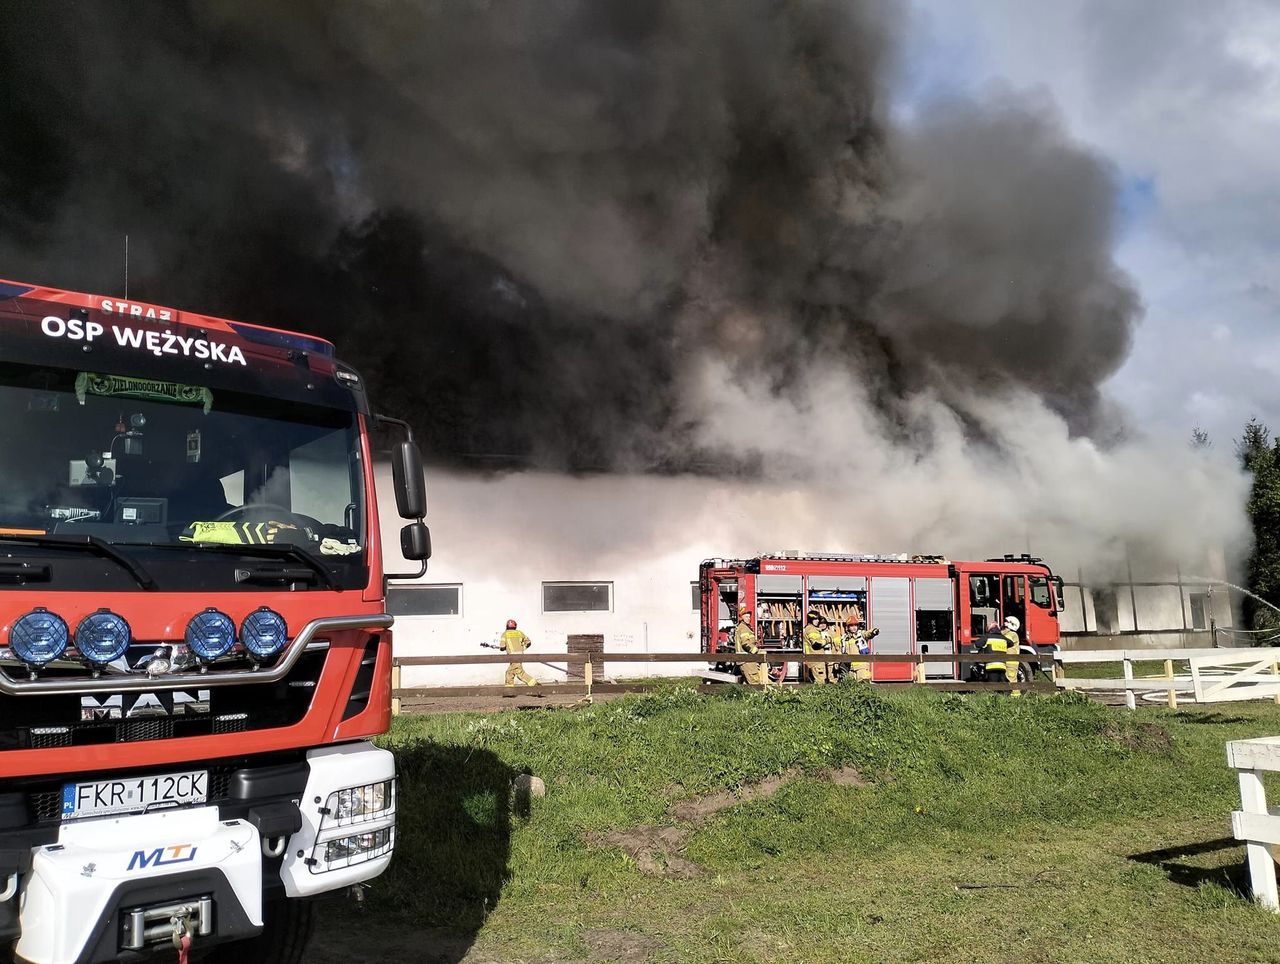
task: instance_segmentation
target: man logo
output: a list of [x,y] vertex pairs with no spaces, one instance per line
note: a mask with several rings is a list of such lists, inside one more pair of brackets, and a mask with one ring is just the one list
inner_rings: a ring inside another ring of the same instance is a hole
[[162,848],[157,848],[149,852],[140,850],[134,852],[127,869],[128,871],[143,870],[153,867],[189,862],[194,861],[198,847],[190,844],[180,844]]
[[210,713],[210,690],[200,688],[193,696],[190,692],[178,691],[143,692],[136,694],[112,694],[101,700],[89,695],[81,695],[81,722],[133,718],[179,716]]

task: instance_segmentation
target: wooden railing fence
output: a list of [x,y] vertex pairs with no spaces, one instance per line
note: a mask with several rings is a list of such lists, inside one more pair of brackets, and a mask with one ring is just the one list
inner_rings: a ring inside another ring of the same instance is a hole
[[[403,700],[445,697],[477,697],[505,695],[515,691],[589,698],[595,693],[643,692],[656,686],[654,680],[598,681],[606,665],[614,663],[688,663],[709,665],[736,663],[887,663],[911,666],[911,681],[878,682],[874,685],[893,688],[922,685],[932,689],[958,691],[1053,692],[1058,687],[1050,681],[1036,681],[1016,683],[926,679],[924,668],[927,663],[969,664],[990,662],[994,658],[988,654],[924,653],[902,654],[806,654],[787,650],[754,654],[687,652],[630,652],[583,654],[554,653],[490,654],[459,654],[394,658],[392,672],[393,713],[400,714]],[[474,665],[508,665],[512,663],[565,664],[583,662],[582,679],[563,683],[544,683],[535,688],[509,687],[502,684],[459,686],[403,686],[402,668],[415,667]],[[1005,662],[1044,661],[1029,654],[1009,654],[1000,658]],[[780,685],[814,685],[789,683]]]

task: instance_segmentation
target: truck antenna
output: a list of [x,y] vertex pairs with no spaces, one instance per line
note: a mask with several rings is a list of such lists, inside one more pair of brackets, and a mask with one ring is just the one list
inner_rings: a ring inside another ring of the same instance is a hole
[[129,237],[127,233],[124,236],[124,297],[127,302],[128,297],[128,277]]

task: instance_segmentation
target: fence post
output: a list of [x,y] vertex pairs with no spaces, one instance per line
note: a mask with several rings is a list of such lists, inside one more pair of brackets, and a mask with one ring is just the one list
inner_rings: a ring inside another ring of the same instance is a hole
[[[1280,676],[1280,663],[1273,661],[1271,666],[1272,674],[1276,676]],[[1278,689],[1274,698],[1274,702],[1278,705],[1280,705],[1280,689]]]
[[[393,693],[401,688],[401,668],[398,664],[393,662],[391,673],[391,684]],[[399,697],[393,695],[391,703],[391,711],[393,716],[397,716],[401,714],[401,701]]]
[[926,681],[926,675],[925,664],[921,654],[917,652],[916,657],[915,677],[914,681],[918,684],[924,684]]
[[585,659],[583,667],[583,675],[586,691],[585,696],[586,702],[592,702],[593,665],[589,654]]
[[1165,659],[1165,673],[1166,677],[1170,682],[1170,687],[1167,693],[1167,704],[1170,709],[1176,709],[1177,705],[1177,695],[1172,683],[1174,678],[1173,663],[1173,659]]
[[[1126,683],[1131,684],[1134,678],[1133,669],[1133,663],[1132,659],[1125,657],[1123,663],[1124,676]],[[1131,710],[1136,710],[1136,699],[1134,691],[1127,685],[1125,692],[1125,703],[1127,708]]]
[[[1251,889],[1255,901],[1272,910],[1280,909],[1277,884],[1276,866],[1267,844],[1246,841],[1246,850],[1251,882]],[[1261,771],[1241,769],[1237,771],[1241,797],[1241,809],[1244,814],[1264,815],[1268,813]]]

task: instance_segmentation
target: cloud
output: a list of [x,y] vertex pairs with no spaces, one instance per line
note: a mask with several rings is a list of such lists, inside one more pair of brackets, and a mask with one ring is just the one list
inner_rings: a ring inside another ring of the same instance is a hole
[[[1120,4],[1094,0],[1072,0],[1051,4],[917,0],[918,59],[928,54],[930,35],[961,34],[969,54],[953,83],[978,90],[995,81],[1049,92],[1073,134],[1112,159],[1122,171],[1129,222],[1118,250],[1119,262],[1137,279],[1147,311],[1127,362],[1106,389],[1133,410],[1137,423],[1171,433],[1188,430],[1181,401],[1206,382],[1218,387],[1223,399],[1209,428],[1219,437],[1235,434],[1251,414],[1280,424],[1280,395],[1259,380],[1265,376],[1241,351],[1268,357],[1280,346],[1280,302],[1268,297],[1280,238],[1280,88],[1280,8],[1264,0],[1233,0],[1215,5],[1211,16],[1196,0],[1149,0]],[[1232,331],[1232,351],[1204,352],[1204,337],[1226,324]],[[1151,198],[1133,197],[1134,186],[1150,183],[1157,188]],[[941,42],[945,50],[958,44],[951,36]]]

